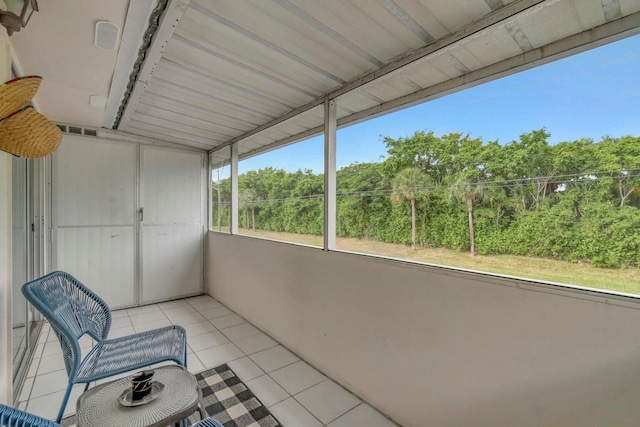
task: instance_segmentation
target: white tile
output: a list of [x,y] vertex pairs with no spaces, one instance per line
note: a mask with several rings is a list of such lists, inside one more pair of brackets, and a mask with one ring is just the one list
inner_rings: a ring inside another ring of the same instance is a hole
[[205,322],[191,323],[193,324],[183,325],[183,326],[187,333],[187,337],[191,337],[203,334],[207,332],[215,331],[217,329],[209,321],[203,321]]
[[132,326],[132,324],[129,317],[127,315],[126,317],[116,318],[117,319],[112,319],[111,328],[111,329],[115,329],[122,328],[128,326]]
[[55,419],[60,408],[65,391],[61,391],[36,398],[32,398],[28,401],[27,408],[27,412],[51,420]]
[[260,333],[259,329],[249,323],[242,323],[234,326],[222,329],[221,332],[231,340],[234,341],[239,340],[243,338],[252,336]]
[[161,310],[151,312],[129,316],[132,324],[135,328],[137,324],[146,323],[159,320],[169,320]]
[[48,373],[63,370],[66,372],[65,368],[64,359],[61,353],[54,355],[50,356],[46,356],[41,359],[41,362],[37,372],[37,376]]
[[290,394],[293,395],[298,393],[308,388],[325,380],[325,376],[303,361],[299,361],[272,372],[269,375]]
[[203,316],[196,312],[197,313],[190,313],[178,316],[174,316],[169,319],[173,324],[180,325],[184,326],[185,325],[201,322],[206,320]]
[[189,304],[185,301],[181,299],[179,300],[169,301],[157,304],[158,307],[162,310],[172,308],[185,306],[189,306]]
[[27,378],[24,382],[19,396],[19,400],[21,401],[25,401],[29,399],[34,381],[34,378]]
[[253,361],[267,373],[283,367],[299,360],[299,358],[280,345],[266,350],[261,351],[250,356]]
[[[249,355],[278,345],[278,343],[266,334],[262,333],[257,333],[259,334],[249,336],[235,341],[234,342],[245,354]],[[221,331],[228,337],[230,336],[225,333],[227,329]],[[230,329],[237,327],[227,328]]]
[[138,324],[134,323],[134,328],[137,333],[148,331],[155,329],[172,325],[170,321],[166,319],[155,320],[150,322],[142,323]]
[[40,358],[42,355],[45,345],[46,344],[38,344],[35,349],[33,357],[36,358]]
[[200,312],[206,319],[211,320],[217,318],[234,314],[232,311],[225,307],[221,307],[204,310],[200,311]]
[[39,366],[40,358],[33,358],[31,362],[27,375],[27,378],[35,376]]
[[210,320],[211,322],[216,328],[221,329],[245,323],[244,319],[236,314],[231,314],[233,315],[229,315],[216,318]]
[[203,350],[195,353],[197,356],[207,369],[219,366],[244,356],[241,350],[231,343],[227,343],[221,345]]
[[37,344],[43,344],[47,342],[50,330],[46,330],[41,329],[38,339]]
[[190,305],[185,303],[187,305],[162,309],[163,313],[170,319],[175,316],[179,316],[191,313],[197,313],[196,309],[191,306]]
[[396,424],[386,418],[367,404],[363,403],[348,412],[329,424],[330,427],[357,427],[361,426],[374,427],[396,427]]
[[324,426],[318,420],[293,398],[289,398],[270,407],[269,410],[283,426],[308,427],[320,427]]
[[136,332],[133,327],[134,326],[129,326],[127,327],[119,328],[115,329],[111,329],[108,336],[108,339],[114,339],[119,338],[130,335],[135,334]]
[[[65,391],[59,391],[54,393],[39,397],[30,399],[27,404],[26,411],[47,419],[54,420],[58,413]],[[75,413],[76,409],[76,404],[78,397],[84,392],[84,384],[79,384],[74,386],[70,394],[63,417],[66,417]]]
[[204,371],[205,369],[204,365],[202,363],[194,353],[191,353],[187,354],[187,366],[189,371],[194,374]]
[[49,335],[48,333],[47,343],[50,342],[57,342],[59,341],[55,332],[54,331],[50,331]]
[[361,403],[360,399],[345,390],[341,386],[328,379],[296,395],[295,398],[320,421],[326,424],[334,420],[356,406]]
[[229,362],[228,365],[238,377],[245,383],[250,380],[256,378],[265,374],[265,372],[256,365],[252,360],[247,357],[245,357]]
[[132,308],[126,310],[128,315],[130,316],[137,315],[154,312],[156,311],[160,311],[160,309],[157,305],[153,304],[154,305],[149,305]]
[[187,342],[188,346],[195,352],[223,344],[229,342],[227,338],[218,331],[207,332],[207,333],[191,337],[188,337]]
[[48,343],[44,345],[44,349],[42,353],[42,356],[50,356],[50,355],[62,353],[62,350],[59,342],[57,340],[54,342],[48,342]]
[[128,314],[126,309],[123,309],[119,310],[111,311],[112,321],[115,319],[128,317]]
[[[71,393],[66,406],[63,417],[66,417],[76,413],[76,403],[78,399],[84,391],[85,384],[79,384],[74,386]],[[60,400],[60,405],[62,402],[62,397]]]
[[256,378],[245,383],[248,387],[264,405],[268,407],[273,405],[290,397],[288,393],[283,389],[271,378],[267,375],[263,375],[263,376]]
[[79,340],[79,344],[81,349],[85,348],[89,348],[93,347],[94,343],[93,339],[88,335],[83,335]]
[[200,296],[192,297],[184,299],[185,301],[191,305],[196,304],[204,303],[206,302],[215,301],[211,296],[207,295],[202,295]]
[[31,393],[31,398],[42,396],[56,392],[56,391],[65,390],[68,384],[68,377],[65,369],[56,371],[36,376]]
[[217,308],[223,307],[223,305],[217,301],[213,300],[197,303],[192,305],[193,308],[200,312],[206,311]]

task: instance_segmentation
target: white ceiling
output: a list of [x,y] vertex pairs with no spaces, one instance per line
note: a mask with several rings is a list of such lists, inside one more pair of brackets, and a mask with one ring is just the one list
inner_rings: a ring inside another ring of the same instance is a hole
[[[322,102],[328,98],[337,98],[339,124],[343,125],[477,83],[633,33],[640,29],[640,1],[632,0],[170,0],[117,129],[123,132],[212,151],[237,141],[242,158],[322,131],[323,119]],[[11,39],[25,73],[43,74],[45,79],[36,99],[43,113],[53,120],[81,125],[110,127],[123,91],[111,89],[109,121],[104,123],[104,109],[89,107],[89,95],[108,95],[116,63],[115,52],[101,51],[93,46],[93,30],[96,20],[109,20],[123,27],[128,0],[61,0],[43,3],[26,28]],[[124,61],[124,47],[120,53],[114,86],[125,86],[121,77],[131,74],[131,62]],[[127,25],[147,26],[147,14],[129,15]],[[130,54],[139,44],[139,34],[128,41],[125,33],[124,43]]]
[[94,46],[94,28],[97,21],[106,20],[116,24],[122,29],[126,18],[129,0],[42,0],[38,3],[40,12],[34,13],[26,28],[12,35],[10,40],[23,74],[34,74],[43,76],[43,80],[35,98],[37,105],[43,114],[53,121],[97,127],[103,126],[104,118],[104,108],[91,107],[89,103],[91,95],[108,96],[117,56],[117,51],[105,51]]

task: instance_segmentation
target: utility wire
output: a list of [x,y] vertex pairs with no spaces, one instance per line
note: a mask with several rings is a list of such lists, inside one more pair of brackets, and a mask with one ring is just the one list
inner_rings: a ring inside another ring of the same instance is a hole
[[[604,178],[610,178],[614,179],[623,178],[627,179],[640,177],[640,168],[626,170],[631,173],[621,175],[619,171],[603,171],[571,174],[559,175],[553,175],[531,178],[526,178],[496,181],[487,181],[468,183],[464,185],[471,188],[488,187],[511,188],[520,188],[529,185],[537,185],[538,183],[546,185],[557,185],[595,182],[599,179]],[[366,190],[349,192],[345,191],[336,193],[338,197],[352,197],[386,195],[391,194],[395,191],[391,189],[379,189],[375,190]],[[307,200],[323,198],[325,193],[318,193],[309,195],[290,197],[276,198],[255,200],[247,203],[256,204],[260,204],[274,202],[282,202],[296,200]],[[448,192],[460,187],[460,185],[453,184],[449,185],[439,185],[423,186],[415,188],[417,192]],[[229,200],[220,203],[220,205],[225,206],[230,204]],[[571,178],[580,178],[579,180],[569,179]],[[614,176],[617,172],[618,176]]]

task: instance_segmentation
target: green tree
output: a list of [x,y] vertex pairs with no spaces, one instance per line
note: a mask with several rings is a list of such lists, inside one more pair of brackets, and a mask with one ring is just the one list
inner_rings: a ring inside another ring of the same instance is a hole
[[[253,231],[255,231],[255,212],[256,206],[259,201],[259,197],[257,192],[251,188],[245,188],[240,192],[239,197],[239,208],[244,209],[248,213],[250,210],[251,214],[251,222]],[[247,228],[248,226],[248,220],[247,222]]]
[[356,163],[343,167],[337,171],[337,235],[362,238],[372,237],[383,240],[384,231],[389,228],[388,222],[391,206],[389,199],[386,195],[390,185],[390,179],[383,174],[382,163]]
[[598,160],[601,170],[616,171],[614,177],[617,184],[617,192],[620,202],[620,207],[624,206],[628,200],[640,185],[640,177],[638,177],[638,169],[640,165],[640,137],[627,136],[619,139],[607,138],[601,143],[598,152]]
[[518,141],[511,141],[500,150],[496,150],[493,157],[487,165],[487,172],[492,176],[499,176],[510,181],[510,191],[513,196],[514,205],[526,210],[539,206],[546,197],[549,189],[549,183],[557,172],[554,164],[552,147],[547,140],[551,135],[543,129],[521,134]]
[[414,167],[410,167],[402,170],[393,178],[392,185],[392,189],[391,202],[398,203],[404,200],[410,201],[411,205],[411,222],[412,226],[411,241],[412,249],[415,249],[416,227],[416,210],[415,203],[417,197],[427,194],[427,188],[430,183],[429,177],[419,169]]

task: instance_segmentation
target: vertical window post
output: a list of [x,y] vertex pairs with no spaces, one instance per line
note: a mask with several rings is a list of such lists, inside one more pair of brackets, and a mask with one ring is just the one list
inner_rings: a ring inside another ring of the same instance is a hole
[[233,234],[238,234],[238,203],[239,199],[238,194],[238,144],[234,142],[231,146],[231,216],[230,220],[231,224],[230,233]]
[[335,250],[336,246],[336,126],[336,101],[333,99],[325,101],[324,108],[324,191],[324,251]]
[[212,184],[212,166],[211,153],[207,154],[205,162],[206,166],[206,174],[207,180],[205,183],[207,194],[207,208],[205,209],[207,217],[207,230],[211,230],[213,227],[213,221],[212,216],[213,212],[212,201],[213,203],[212,192],[213,189]]

